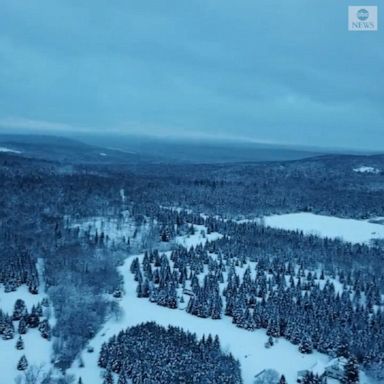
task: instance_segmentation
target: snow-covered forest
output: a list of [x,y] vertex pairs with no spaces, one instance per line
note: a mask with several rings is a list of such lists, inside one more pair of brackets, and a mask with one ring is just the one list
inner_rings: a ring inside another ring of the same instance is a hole
[[205,383],[252,384],[316,383],[375,384],[384,381],[384,161],[383,157],[331,156],[284,162],[211,165],[143,163],[139,166],[114,160],[109,162],[57,161],[24,155],[16,148],[0,152],[0,366],[4,383],[31,384],[64,383],[105,384]]

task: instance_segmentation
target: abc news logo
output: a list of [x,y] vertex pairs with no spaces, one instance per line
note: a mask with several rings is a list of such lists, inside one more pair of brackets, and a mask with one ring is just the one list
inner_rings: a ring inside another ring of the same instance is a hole
[[348,6],[348,31],[378,31],[378,17],[377,6]]

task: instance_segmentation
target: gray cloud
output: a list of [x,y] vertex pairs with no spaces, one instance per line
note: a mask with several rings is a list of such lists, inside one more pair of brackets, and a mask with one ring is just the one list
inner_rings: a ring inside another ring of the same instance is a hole
[[12,129],[47,130],[54,132],[77,131],[124,133],[143,133],[156,135],[237,137],[274,142],[379,149],[384,149],[384,75],[383,32],[359,33],[347,32],[347,4],[327,0],[317,3],[301,0],[279,1],[221,0],[201,1],[171,0],[165,3],[156,1],[95,1],[89,2],[42,0],[38,4],[19,0],[0,0],[0,129]]

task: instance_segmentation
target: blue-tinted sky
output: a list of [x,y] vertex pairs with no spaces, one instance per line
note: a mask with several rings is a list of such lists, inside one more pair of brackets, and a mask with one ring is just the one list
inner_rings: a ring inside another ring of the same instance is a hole
[[135,0],[93,1],[64,0],[0,0],[0,130],[48,133],[80,132],[141,133],[157,136],[242,138],[265,142],[384,150],[384,21],[379,3],[379,32],[347,32],[347,6],[360,1],[312,0],[261,0]]

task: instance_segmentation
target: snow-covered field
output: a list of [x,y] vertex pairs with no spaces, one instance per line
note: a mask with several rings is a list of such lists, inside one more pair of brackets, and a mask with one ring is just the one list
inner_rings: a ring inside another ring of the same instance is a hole
[[[339,238],[345,241],[356,243],[369,243],[371,239],[380,238],[384,238],[384,225],[363,220],[347,219],[339,218],[330,216],[318,215],[311,213],[301,212],[299,213],[294,213],[279,215],[266,216],[262,219],[255,219],[255,221],[260,221],[264,222],[266,226],[288,230],[297,230],[302,231],[306,234],[315,234],[322,237],[335,238]],[[245,222],[251,220],[240,220],[237,222]]]
[[[38,329],[29,329],[25,335],[21,335],[24,341],[25,350],[17,350],[15,346],[18,337],[17,328],[16,329],[14,338],[10,340],[4,340],[0,339],[0,373],[1,371],[0,383],[11,384],[15,382],[15,379],[21,372],[17,370],[17,364],[22,355],[26,356],[29,366],[34,365],[38,367],[43,366],[43,369],[49,370],[51,366],[52,342],[42,338]],[[32,306],[40,302],[47,296],[41,283],[39,289],[39,294],[35,295],[30,294],[26,285],[21,286],[14,292],[5,293],[2,284],[0,287],[0,309],[4,312],[12,314],[16,299],[23,299],[30,313]],[[53,324],[53,318],[51,318],[50,323]],[[44,281],[40,276],[40,282]],[[18,321],[13,324],[17,325]],[[50,313],[54,313],[51,309]]]

